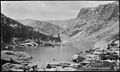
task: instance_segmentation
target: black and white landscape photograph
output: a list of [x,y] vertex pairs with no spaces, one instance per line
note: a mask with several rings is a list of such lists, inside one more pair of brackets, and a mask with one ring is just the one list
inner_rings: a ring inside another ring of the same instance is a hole
[[84,1],[1,1],[1,70],[4,71],[59,71],[120,71],[120,61],[119,63],[120,58],[119,51],[120,51],[119,40],[120,42],[119,35],[120,35],[119,30],[119,1],[107,1],[94,1],[86,0]]

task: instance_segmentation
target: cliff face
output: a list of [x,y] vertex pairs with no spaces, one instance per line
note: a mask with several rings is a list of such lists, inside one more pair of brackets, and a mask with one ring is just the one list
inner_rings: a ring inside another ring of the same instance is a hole
[[119,16],[119,6],[117,2],[112,2],[114,3],[110,3],[105,5],[99,5],[98,7],[90,8],[85,8],[81,9],[79,14],[78,14],[77,18],[82,19],[87,19],[92,20],[90,19],[104,20],[110,20],[115,17],[118,18]]
[[69,36],[76,39],[80,38],[91,39],[95,41],[103,40],[110,41],[110,40],[115,38],[119,38],[119,4],[117,2],[113,2],[113,3],[106,4],[104,5],[100,5],[97,7],[89,8],[85,8],[81,9],[79,14],[78,15],[76,19],[75,17],[73,24],[72,23],[72,28],[67,28],[70,30],[67,32]]

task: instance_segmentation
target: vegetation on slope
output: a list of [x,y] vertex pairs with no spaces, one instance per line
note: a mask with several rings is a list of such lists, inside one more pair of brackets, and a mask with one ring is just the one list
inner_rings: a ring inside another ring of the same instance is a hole
[[60,27],[51,23],[46,21],[42,21],[29,19],[24,19],[26,20],[19,20],[17,21],[25,25],[30,26],[41,32],[45,34],[51,35],[55,35],[59,33],[61,29]]
[[11,18],[4,16],[6,15],[1,14],[1,43],[5,45],[10,44],[12,44],[12,41],[14,37],[16,38],[20,38],[24,40],[29,39],[33,39],[35,42],[40,43],[40,41],[47,42],[45,41],[49,41],[54,42],[52,41],[59,42],[60,41],[60,37],[54,37],[51,35],[46,35],[38,31],[37,31],[32,27],[23,25],[20,23],[12,19],[9,19]]

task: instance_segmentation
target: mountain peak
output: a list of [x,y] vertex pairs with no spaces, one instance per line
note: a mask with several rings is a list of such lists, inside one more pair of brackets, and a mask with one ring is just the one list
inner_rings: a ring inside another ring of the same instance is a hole
[[119,16],[119,12],[118,9],[119,11],[119,6],[118,2],[113,2],[108,4],[102,5],[100,5],[96,7],[86,8],[82,8],[79,13],[77,17],[77,18],[84,19],[104,19],[102,20],[108,19],[112,19],[114,17],[118,17]]

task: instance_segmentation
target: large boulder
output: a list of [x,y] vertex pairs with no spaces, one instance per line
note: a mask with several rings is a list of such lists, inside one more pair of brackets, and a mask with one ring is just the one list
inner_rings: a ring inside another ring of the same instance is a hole
[[119,40],[113,40],[112,42],[111,40],[110,46],[113,47],[120,47],[119,44]]
[[119,40],[117,40],[113,43],[115,43],[118,48],[119,46]]
[[65,66],[70,66],[70,63],[59,63],[59,65],[64,67]]
[[20,64],[16,64],[8,63],[4,63],[6,64],[2,65],[2,71],[23,71],[22,68],[23,66]]
[[10,68],[11,65],[9,64],[11,63],[7,63],[1,66],[1,68],[2,71],[12,71]]
[[111,60],[118,60],[119,58],[120,57],[116,54],[110,53],[106,54],[100,54],[99,56],[101,60],[106,60],[110,59]]
[[32,59],[32,57],[25,52],[21,52],[17,51],[16,52],[7,50],[3,50],[5,51],[1,51],[1,60],[2,60],[14,63],[29,63]]
[[78,58],[79,55],[78,54],[74,54],[72,57],[73,60]]
[[93,60],[95,61],[91,61],[90,66],[93,67],[109,67],[113,68],[114,67],[114,63],[113,63],[106,61],[99,61]]
[[63,68],[64,69],[59,71],[76,71],[76,69],[72,67],[67,67]]
[[74,55],[73,55],[72,59],[73,57],[72,61],[76,63],[82,62],[82,61],[86,59],[78,54],[76,54]]
[[107,50],[108,46],[108,43],[105,41],[99,41],[95,43],[93,49],[98,50],[96,49],[101,50]]

